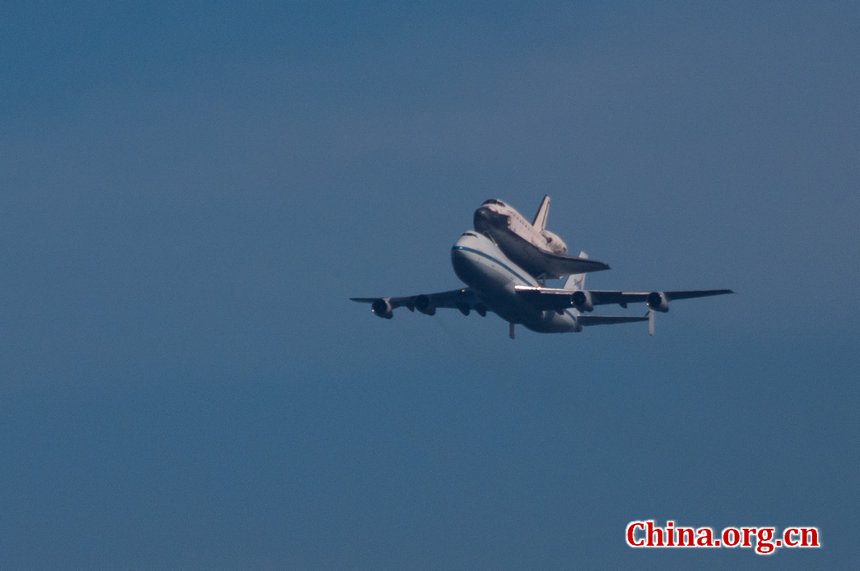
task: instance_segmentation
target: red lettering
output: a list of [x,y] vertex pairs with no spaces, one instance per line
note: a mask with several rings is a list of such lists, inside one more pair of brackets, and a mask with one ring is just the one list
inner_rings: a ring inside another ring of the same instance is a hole
[[674,520],[667,520],[664,528],[657,526],[654,519],[628,522],[625,532],[625,537],[628,545],[635,548],[686,547],[708,548],[721,547],[734,548],[740,546],[744,548],[754,547],[756,554],[770,555],[783,546],[791,548],[800,547],[820,548],[819,528],[815,527],[787,527],[780,537],[775,527],[725,527],[718,536],[711,527],[676,527]]
[[648,538],[647,547],[665,547],[663,529],[658,527],[655,529],[653,520],[647,520],[647,530]]
[[740,541],[741,534],[736,528],[728,527],[723,530],[722,537],[723,544],[727,547],[736,547]]
[[[800,528],[799,531],[801,535],[801,547],[820,547],[818,536],[818,529],[814,527],[810,528]],[[807,537],[811,537],[811,543],[807,543]]]
[[644,530],[644,525],[640,522],[630,522],[627,527],[626,534],[626,539],[628,544],[632,547],[641,547],[645,544],[644,540],[635,540],[635,530],[637,527],[641,530]]
[[698,528],[698,536],[696,542],[696,546],[701,547],[710,547],[714,545],[713,534],[713,530],[708,527]]
[[[772,528],[759,528],[757,535],[757,539],[756,552],[760,554],[769,554],[774,552],[775,548],[772,542],[775,530]],[[777,541],[775,545],[779,546],[781,542]]]
[[675,529],[677,529],[679,536],[679,540],[678,545],[684,547],[695,547],[695,530],[692,528],[680,527]]

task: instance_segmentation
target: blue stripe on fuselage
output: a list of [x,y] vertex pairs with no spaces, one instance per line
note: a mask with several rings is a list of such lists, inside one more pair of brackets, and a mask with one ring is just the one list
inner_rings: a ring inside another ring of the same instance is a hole
[[521,281],[526,285],[531,285],[533,286],[538,285],[537,281],[533,279],[530,281],[514,270],[508,265],[496,258],[482,251],[470,247],[455,245],[451,250],[460,250],[476,254],[485,258],[499,265]]

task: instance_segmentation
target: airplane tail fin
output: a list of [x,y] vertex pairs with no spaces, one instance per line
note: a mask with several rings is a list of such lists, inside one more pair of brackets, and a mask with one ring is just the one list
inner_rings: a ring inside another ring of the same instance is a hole
[[[586,274],[584,272],[579,274],[573,274],[569,275],[564,284],[562,289],[573,290],[584,290]],[[579,258],[588,259],[588,255],[583,251],[580,251]]]
[[534,218],[533,225],[539,232],[545,230],[549,210],[550,200],[550,195],[545,195]]

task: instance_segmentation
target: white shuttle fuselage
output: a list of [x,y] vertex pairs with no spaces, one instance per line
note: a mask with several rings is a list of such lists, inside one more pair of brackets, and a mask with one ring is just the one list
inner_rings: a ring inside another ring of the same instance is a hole
[[514,208],[498,199],[488,199],[474,212],[474,226],[477,231],[491,236],[505,255],[532,275],[541,278],[556,278],[573,274],[609,269],[608,265],[598,261],[567,255],[567,245],[558,235],[546,229],[546,224],[550,202],[550,196],[544,196],[534,220],[530,223]]

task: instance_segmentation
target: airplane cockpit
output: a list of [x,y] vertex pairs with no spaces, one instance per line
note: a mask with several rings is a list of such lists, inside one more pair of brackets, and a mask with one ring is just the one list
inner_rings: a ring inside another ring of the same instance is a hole
[[473,231],[466,231],[461,234],[461,238],[467,236],[478,238],[482,236],[486,238],[495,245],[497,245],[497,242],[491,234],[487,232],[481,232],[480,235]]
[[482,206],[489,205],[496,205],[507,208],[507,204],[497,199],[488,199],[482,203]]

